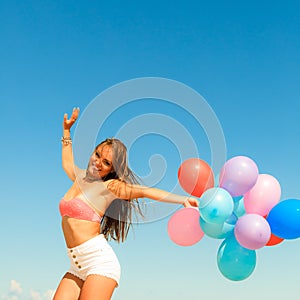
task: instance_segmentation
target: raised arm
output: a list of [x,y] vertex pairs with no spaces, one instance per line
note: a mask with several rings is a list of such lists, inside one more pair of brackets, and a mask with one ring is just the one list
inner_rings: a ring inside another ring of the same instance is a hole
[[62,166],[65,172],[73,182],[76,178],[75,172],[74,170],[76,166],[74,164],[74,160],[72,148],[71,129],[71,128],[76,121],[78,117],[79,113],[79,108],[74,108],[71,115],[70,119],[68,119],[68,115],[66,113],[64,114],[63,127],[62,148]]
[[126,200],[137,198],[147,198],[158,201],[184,205],[186,207],[198,207],[199,205],[198,201],[196,198],[189,196],[183,196],[176,194],[171,193],[161,189],[144,186],[138,185],[133,185],[124,183],[117,180],[111,180],[108,184],[108,189],[119,198]]

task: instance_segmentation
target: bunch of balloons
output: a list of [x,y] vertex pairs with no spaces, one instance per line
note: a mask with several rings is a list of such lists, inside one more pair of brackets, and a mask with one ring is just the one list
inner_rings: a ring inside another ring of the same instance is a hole
[[215,177],[211,168],[205,161],[197,158],[192,158],[183,162],[178,171],[178,179],[182,188],[191,195],[200,198],[199,209],[191,208],[183,208],[175,212],[168,221],[168,233],[171,240],[181,246],[190,246],[200,241],[204,235],[217,239],[223,239],[217,253],[217,264],[221,274],[229,280],[238,281],[248,278],[254,271],[256,264],[256,250],[266,246],[274,246],[287,239],[296,239],[300,237],[300,199],[289,199],[281,200],[281,187],[276,178],[268,174],[260,174],[257,165],[251,158],[244,156],[237,156],[226,161],[221,170],[219,175]]

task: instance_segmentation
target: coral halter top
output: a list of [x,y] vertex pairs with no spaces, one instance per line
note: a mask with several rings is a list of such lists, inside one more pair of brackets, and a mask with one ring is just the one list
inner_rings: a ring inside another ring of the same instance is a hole
[[86,203],[82,200],[78,198],[74,198],[70,200],[65,201],[67,200],[62,199],[59,204],[59,208],[61,216],[66,216],[77,219],[91,221],[100,223],[102,218],[98,215],[94,209],[93,209]]

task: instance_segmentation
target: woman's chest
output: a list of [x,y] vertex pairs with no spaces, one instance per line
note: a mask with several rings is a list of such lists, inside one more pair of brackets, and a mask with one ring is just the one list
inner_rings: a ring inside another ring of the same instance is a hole
[[67,192],[63,198],[67,201],[71,199],[78,198],[86,202],[90,205],[95,209],[99,211],[104,212],[113,200],[115,198],[109,191],[106,186],[104,182],[100,181],[90,182],[86,182],[82,179],[77,179],[73,184]]

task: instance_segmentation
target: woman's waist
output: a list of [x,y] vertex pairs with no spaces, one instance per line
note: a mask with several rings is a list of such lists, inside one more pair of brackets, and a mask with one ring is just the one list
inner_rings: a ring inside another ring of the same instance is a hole
[[75,247],[100,234],[100,227],[99,223],[83,220],[75,219],[66,216],[62,218],[62,228],[67,246],[69,248]]

